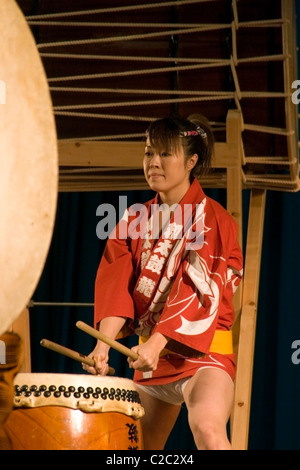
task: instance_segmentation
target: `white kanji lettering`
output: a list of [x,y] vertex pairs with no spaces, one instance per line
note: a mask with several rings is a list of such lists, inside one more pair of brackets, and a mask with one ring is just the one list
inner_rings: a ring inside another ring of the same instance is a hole
[[170,223],[163,234],[163,238],[166,239],[178,239],[182,238],[182,225],[174,223]]
[[141,267],[143,270],[143,268],[149,257],[151,252],[152,251],[148,250],[141,253]]
[[155,253],[159,253],[163,256],[167,256],[169,254],[169,250],[170,250],[172,246],[172,242],[169,240],[164,240],[163,242],[159,242],[157,247],[154,251]]
[[137,287],[137,291],[141,293],[147,297],[151,297],[151,295],[155,286],[155,281],[154,281],[150,279],[145,276],[143,276],[140,280],[138,285]]
[[151,244],[150,240],[147,238],[145,240],[144,238],[143,246],[143,250],[148,249],[150,249],[152,245]]
[[160,274],[161,271],[164,263],[165,262],[165,258],[163,257],[158,257],[158,255],[152,255],[149,260],[148,265],[147,263],[146,269],[150,270],[155,273]]

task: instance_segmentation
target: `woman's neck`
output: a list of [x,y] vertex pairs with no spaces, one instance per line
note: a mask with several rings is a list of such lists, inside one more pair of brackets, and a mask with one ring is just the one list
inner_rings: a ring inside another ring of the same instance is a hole
[[178,188],[174,188],[174,190],[173,191],[163,192],[159,192],[159,196],[160,202],[168,205],[171,206],[179,203],[187,192],[190,186],[189,182],[188,185],[180,190],[179,192]]

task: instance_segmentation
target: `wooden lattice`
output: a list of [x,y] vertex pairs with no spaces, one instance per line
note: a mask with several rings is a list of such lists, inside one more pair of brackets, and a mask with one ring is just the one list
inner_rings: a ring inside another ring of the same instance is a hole
[[[297,109],[291,98],[293,81],[297,79],[294,2],[289,0],[232,0],[193,0],[134,2],[130,0],[117,1],[112,4],[109,0],[89,1],[77,0],[70,3],[44,0],[35,12],[26,11],[26,2],[19,0],[34,34],[47,74],[54,107],[60,146],[60,191],[78,190],[141,189],[146,187],[141,170],[142,151],[139,144],[149,121],[173,113],[178,113],[184,116],[199,111],[208,117],[214,129],[217,142],[225,140],[225,123],[228,109],[240,110],[243,118],[243,145],[242,178],[243,186],[296,192],[299,188]],[[203,187],[226,187],[226,171],[218,168],[201,181]]]

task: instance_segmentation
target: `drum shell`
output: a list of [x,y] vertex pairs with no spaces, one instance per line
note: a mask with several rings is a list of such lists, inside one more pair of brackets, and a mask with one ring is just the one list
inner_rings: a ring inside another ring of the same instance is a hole
[[89,413],[71,409],[51,406],[47,407],[20,409],[14,409],[10,415],[4,426],[12,450],[142,450],[143,446],[140,420],[129,417],[121,413],[108,412],[102,413]]

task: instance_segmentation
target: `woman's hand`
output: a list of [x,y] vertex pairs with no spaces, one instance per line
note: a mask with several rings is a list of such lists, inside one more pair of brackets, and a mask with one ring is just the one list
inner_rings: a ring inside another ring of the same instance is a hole
[[95,362],[95,366],[89,366],[85,364],[82,364],[83,369],[92,374],[93,375],[100,375],[104,376],[107,375],[109,369],[108,362],[108,358],[109,346],[108,346],[102,342],[99,341],[94,349],[88,356],[88,357],[92,358]]
[[[85,364],[82,364],[83,369],[90,373],[94,375],[107,375],[109,369],[108,360],[108,354],[110,346],[103,342],[98,339],[96,346],[92,352],[87,356],[91,358],[95,361],[95,366],[89,366]],[[102,320],[100,325],[99,330],[107,336],[114,339],[124,325],[126,321],[126,317],[107,317]]]
[[163,349],[168,341],[168,338],[164,336],[160,333],[156,332],[144,343],[133,347],[132,350],[138,354],[138,359],[134,360],[130,358],[128,358],[129,367],[135,369],[145,372],[147,371],[156,370],[160,354]]

